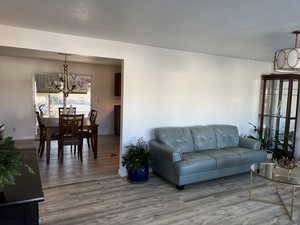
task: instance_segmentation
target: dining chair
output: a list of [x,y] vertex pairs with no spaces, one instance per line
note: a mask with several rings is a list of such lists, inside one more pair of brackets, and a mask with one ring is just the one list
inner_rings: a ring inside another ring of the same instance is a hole
[[39,108],[40,117],[43,117],[44,113],[44,108],[47,106],[45,104],[41,104],[40,106],[39,104],[38,110]]
[[40,115],[38,116],[43,117],[44,111],[43,113],[42,109],[39,108],[39,113]]
[[[72,109],[72,113],[71,114],[76,114],[76,107],[66,107],[66,112],[70,112]],[[59,115],[65,114],[69,114],[71,113],[64,113],[64,109],[63,107],[59,107]],[[71,145],[73,146],[70,147],[71,149],[72,152],[74,148],[74,155],[76,152],[76,146]]]
[[76,146],[78,150],[78,156],[81,162],[82,162],[82,158],[83,136],[83,126],[84,116],[83,114],[71,115],[61,114],[59,117],[59,145],[58,156],[61,163],[63,162],[64,154],[64,146]]
[[38,154],[41,159],[42,156],[44,151],[46,138],[45,128],[43,124],[42,123],[41,119],[40,114],[37,110],[35,113],[36,113],[36,117],[38,122],[39,132],[39,138],[40,140],[38,150]]
[[[95,146],[94,145],[94,144],[92,140],[93,140],[93,131],[90,129],[87,129],[83,130],[83,139],[84,137],[87,141],[88,147],[90,151],[92,145],[92,147],[97,147]],[[97,116],[98,112],[97,111],[92,109],[89,115],[89,117],[91,125],[95,125],[96,123]]]
[[89,116],[90,118],[90,120],[94,125],[96,122],[98,112],[96,110],[92,109]]
[[[46,140],[46,130],[44,124],[42,122],[41,118],[41,114],[37,111],[35,111],[38,123],[39,129],[39,137],[40,141],[39,143],[38,154],[41,159],[44,153],[45,146]],[[58,140],[59,135],[60,134],[56,132],[51,134],[51,141],[54,140]]]
[[[76,115],[76,107],[67,107],[66,110],[68,112],[72,109],[74,115],[75,113]],[[69,114],[67,113],[64,113],[64,108],[62,107],[57,108],[59,109],[59,115],[65,114]]]

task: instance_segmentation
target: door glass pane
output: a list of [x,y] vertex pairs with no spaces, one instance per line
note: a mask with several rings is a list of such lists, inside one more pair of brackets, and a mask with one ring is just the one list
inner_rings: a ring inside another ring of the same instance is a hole
[[276,124],[276,134],[274,138],[275,149],[283,149],[284,140],[285,134],[284,136],[285,131],[286,119],[284,118],[278,118],[278,120]]
[[272,91],[272,87],[273,81],[271,80],[267,80],[266,83],[266,89],[265,98],[264,113],[266,115],[270,115],[271,111],[271,104],[272,94],[271,96]]
[[265,147],[272,149],[283,149],[285,127],[286,121],[287,98],[288,94],[288,87],[289,83],[288,80],[266,80],[266,91],[264,109],[264,118],[262,134],[262,140],[265,144]]
[[288,90],[289,83],[288,80],[283,80],[282,83],[283,81],[282,88],[282,95],[280,100],[278,104],[279,109],[280,113],[280,116],[284,117],[286,116],[287,106]]
[[267,80],[266,83],[266,92],[264,109],[264,113],[265,115],[276,116],[280,116],[281,114],[281,95],[279,94],[283,93],[279,90],[282,85],[279,80]]
[[294,80],[293,83],[292,97],[291,108],[291,118],[295,118],[297,114],[297,104],[298,88],[298,80]]
[[276,122],[275,117],[269,116],[265,116],[264,119],[262,134],[262,140],[265,146],[263,147],[270,148],[274,148],[274,144],[273,141],[275,137],[276,133]]

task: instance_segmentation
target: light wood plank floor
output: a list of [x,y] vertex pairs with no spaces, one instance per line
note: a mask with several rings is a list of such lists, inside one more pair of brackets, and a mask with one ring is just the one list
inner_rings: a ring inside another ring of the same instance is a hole
[[[39,164],[41,177],[44,188],[54,186],[86,181],[108,175],[117,175],[119,166],[119,143],[120,138],[117,136],[98,136],[98,158],[95,160],[91,151],[89,151],[86,141],[84,142],[83,153],[83,163],[81,164],[76,155],[72,154],[69,147],[65,147],[64,155],[65,155],[63,164],[58,162],[57,149],[57,142],[52,140],[51,147],[51,151],[50,164],[47,166],[45,153],[43,158],[39,160]],[[16,141],[16,146],[20,148],[27,148],[38,147],[38,141],[28,140]]]
[[[149,182],[141,184],[129,184],[126,179],[114,175],[108,176],[103,176],[88,181],[54,187],[46,188],[45,193],[46,201],[41,204],[41,215],[45,221],[41,224],[74,225],[92,225],[96,224],[111,225],[191,225],[195,224],[210,225],[278,225],[299,224],[299,211],[300,209],[296,210],[296,221],[290,222],[282,206],[275,206],[248,200],[248,186],[249,180],[247,174],[235,176],[192,185],[188,185],[184,191],[179,192],[170,184],[158,177],[152,176]],[[257,190],[258,196],[278,201],[273,189],[263,181],[259,180],[258,183],[259,187]],[[286,199],[290,195],[284,195]]]
[[[243,174],[214,180],[186,186],[185,190],[180,192],[176,190],[174,186],[159,177],[152,175],[148,183],[136,184],[131,184],[117,175],[117,159],[110,156],[115,142],[113,137],[106,141],[102,139],[103,146],[99,145],[100,158],[96,162],[92,160],[92,155],[86,152],[84,157],[86,160],[81,168],[71,154],[67,165],[60,168],[53,159],[48,168],[42,160],[40,164],[46,201],[40,204],[40,215],[44,221],[40,224],[51,225],[148,225],[276,225],[291,225],[300,224],[300,209],[295,209],[295,221],[290,221],[282,206],[271,205],[248,200],[249,174]],[[260,178],[256,178],[257,190],[256,188],[257,197],[279,201],[271,184]],[[290,200],[290,192],[285,188],[283,192],[285,201]],[[106,165],[109,161],[114,162],[115,167]],[[300,204],[299,197],[295,202]],[[101,169],[100,161],[104,165]],[[103,150],[106,145],[108,150]],[[296,194],[300,194],[300,189]]]

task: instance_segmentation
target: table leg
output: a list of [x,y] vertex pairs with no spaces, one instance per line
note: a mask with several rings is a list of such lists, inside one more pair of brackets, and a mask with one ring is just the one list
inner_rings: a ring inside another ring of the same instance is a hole
[[250,179],[249,194],[249,200],[253,199],[252,198],[252,194],[253,184],[253,174],[251,170],[250,172]]
[[50,157],[51,141],[51,131],[50,129],[46,129],[46,144],[47,142],[46,151],[46,157],[47,163],[48,165],[50,161]]
[[[254,182],[255,173],[251,171],[250,172],[250,176],[249,195],[249,200],[251,200],[265,203],[283,206],[284,209],[290,220],[293,220],[294,213],[294,209],[295,207],[300,208],[300,205],[294,203],[295,200],[296,188],[300,188],[300,186],[298,185],[290,185],[292,186],[291,197],[291,202],[289,203],[285,203],[283,200],[279,191],[278,183],[276,182],[272,182],[276,184],[275,185],[276,193],[280,201],[278,202],[262,199],[260,199],[256,198],[253,189],[255,189]],[[290,207],[290,210],[287,208]]]
[[292,188],[292,192],[291,207],[291,217],[290,215],[292,221],[293,218],[294,210],[294,205],[295,191],[295,186],[294,184]]
[[[292,195],[291,202],[290,204],[286,204],[281,196],[281,193],[280,195],[278,188],[278,184],[277,186],[277,194],[280,200],[281,205],[284,207],[284,211],[285,210],[287,215],[289,216],[290,220],[293,220],[294,202],[295,192],[295,185],[292,186]],[[288,210],[288,206],[290,206],[290,211]]]
[[92,145],[93,150],[94,154],[94,158],[96,159],[98,154],[97,147],[98,149],[98,128],[97,124],[94,128],[93,135],[93,139],[95,139],[91,142],[93,142]]

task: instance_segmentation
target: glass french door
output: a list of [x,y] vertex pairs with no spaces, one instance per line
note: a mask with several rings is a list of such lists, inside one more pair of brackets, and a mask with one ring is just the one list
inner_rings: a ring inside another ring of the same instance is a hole
[[292,157],[295,149],[295,143],[297,119],[299,89],[299,78],[295,79],[295,75],[291,77],[287,75],[262,75],[262,91],[261,95],[262,97],[261,101],[262,103],[260,117],[260,129],[259,129],[261,141],[266,149],[280,151],[284,151],[288,157]]

